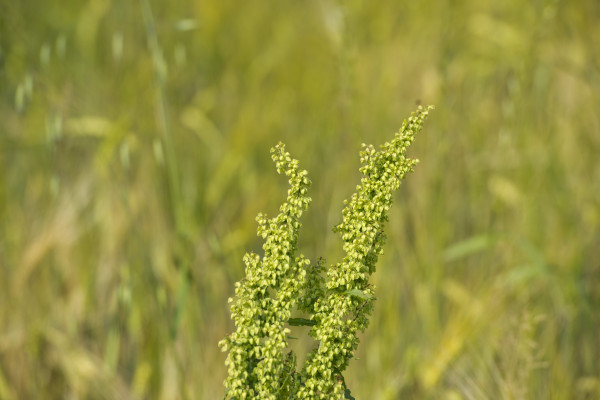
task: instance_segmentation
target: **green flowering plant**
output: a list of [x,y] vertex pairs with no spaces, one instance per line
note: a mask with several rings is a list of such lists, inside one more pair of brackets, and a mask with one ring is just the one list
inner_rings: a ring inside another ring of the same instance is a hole
[[[229,352],[226,361],[228,376],[225,381],[225,399],[353,399],[342,375],[359,344],[358,334],[367,328],[375,299],[374,294],[375,287],[368,281],[381,254],[386,237],[383,230],[396,191],[408,172],[412,172],[418,160],[406,157],[406,152],[433,107],[419,107],[403,124],[399,132],[377,152],[372,145],[364,145],[360,154],[362,178],[350,200],[345,200],[341,223],[333,229],[341,235],[345,257],[338,263],[326,269],[322,257],[313,263],[301,254],[297,254],[297,241],[301,224],[299,220],[311,201],[307,194],[311,183],[305,170],[300,169],[298,161],[292,158],[281,142],[271,151],[278,173],[288,175],[290,188],[277,216],[270,219],[264,214],[257,215],[258,233],[264,240],[262,258],[254,253],[247,253],[244,258],[246,276],[235,287],[236,299],[230,298],[232,318],[237,330],[218,343],[222,350]],[[318,344],[308,355],[301,369],[297,370],[295,352],[287,351],[290,326],[311,326],[309,334]],[[302,311],[311,318],[291,318],[293,311]]]

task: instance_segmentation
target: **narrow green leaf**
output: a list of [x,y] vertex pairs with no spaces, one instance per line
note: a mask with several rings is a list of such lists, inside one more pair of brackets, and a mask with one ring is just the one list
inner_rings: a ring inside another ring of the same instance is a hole
[[483,234],[481,235],[474,236],[449,246],[444,253],[444,259],[447,263],[473,254],[484,250],[496,244],[499,238],[496,236],[488,234]]

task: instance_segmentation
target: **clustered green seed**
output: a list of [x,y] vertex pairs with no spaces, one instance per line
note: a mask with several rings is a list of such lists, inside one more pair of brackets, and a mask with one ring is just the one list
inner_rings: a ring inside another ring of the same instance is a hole
[[289,178],[290,189],[286,201],[280,208],[280,212],[275,218],[269,219],[263,214],[257,215],[258,235],[265,239],[263,247],[264,255],[261,259],[257,254],[247,253],[244,258],[246,278],[236,284],[237,300],[230,299],[232,316],[237,330],[219,343],[222,349],[229,352],[226,362],[229,374],[225,382],[228,398],[245,399],[277,399],[275,393],[281,386],[286,374],[289,375],[290,361],[284,364],[283,349],[287,346],[286,335],[290,330],[283,325],[289,318],[304,285],[308,260],[301,255],[295,257],[298,234],[301,225],[298,220],[307,207],[311,200],[307,195],[310,182],[305,171],[299,169],[298,161],[292,159],[282,143],[272,150],[272,157],[279,173],[285,173]]
[[[298,234],[301,226],[299,219],[311,201],[307,194],[310,183],[306,171],[299,169],[298,160],[292,159],[281,142],[271,152],[278,172],[288,176],[290,187],[287,198],[276,217],[269,219],[263,214],[257,215],[258,233],[264,240],[262,260],[257,254],[249,253],[244,256],[246,278],[236,284],[236,300],[230,299],[232,316],[237,330],[219,343],[223,351],[229,351],[226,363],[228,370],[226,397],[230,399],[345,399],[347,389],[342,375],[359,343],[358,334],[367,328],[374,301],[374,286],[368,281],[382,252],[385,239],[383,229],[393,198],[393,192],[398,189],[406,174],[412,171],[418,160],[407,158],[405,152],[421,129],[431,107],[424,109],[420,107],[403,124],[393,140],[384,144],[378,152],[370,145],[362,145],[360,170],[364,175],[350,201],[345,201],[342,222],[333,229],[341,235],[346,255],[341,262],[328,268],[326,284],[323,275],[325,268],[322,258],[313,264],[301,254],[296,256]],[[284,326],[295,309],[310,313],[313,327],[309,333],[319,345],[308,355],[301,372],[296,373],[296,358],[293,352],[283,355],[288,345],[286,336],[290,331]]]

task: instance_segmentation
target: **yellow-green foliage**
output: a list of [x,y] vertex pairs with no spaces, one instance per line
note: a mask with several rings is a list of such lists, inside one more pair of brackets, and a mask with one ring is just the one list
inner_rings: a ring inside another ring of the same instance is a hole
[[[385,250],[371,279],[379,298],[344,378],[356,399],[600,399],[600,195],[600,71],[598,58],[600,1],[519,1],[275,0],[255,1],[209,0],[137,1],[91,0],[55,1],[0,1],[0,399],[221,399],[227,358],[215,344],[235,328],[226,302],[243,273],[243,253],[262,250],[253,219],[261,211],[274,216],[285,199],[286,181],[272,172],[265,150],[281,140],[301,158],[303,168],[311,172],[311,206],[303,215],[298,247],[308,254],[343,260],[343,241],[329,230],[341,221],[339,211],[361,177],[357,157],[362,142],[383,144],[417,102],[436,105],[435,117],[408,152],[424,158],[396,195],[399,206],[390,209]],[[285,366],[302,365],[315,344],[307,326],[290,326],[290,346],[298,360],[287,359]],[[301,302],[308,308],[323,293],[315,292]],[[312,262],[308,269],[325,270],[325,263]]]
[[[299,219],[310,203],[308,192],[310,181],[281,143],[271,151],[278,172],[290,176],[287,200],[280,208],[280,214],[270,220],[260,213],[257,218],[259,235],[265,240],[262,259],[254,253],[247,253],[244,258],[246,266],[245,277],[236,284],[236,298],[230,310],[237,330],[220,342],[221,349],[229,352],[226,362],[229,375],[225,382],[227,398],[236,399],[344,399],[347,390],[342,374],[358,346],[358,332],[364,332],[368,324],[374,301],[374,288],[369,280],[379,256],[383,254],[384,235],[383,230],[392,202],[392,195],[408,172],[412,172],[417,160],[406,157],[406,151],[430,111],[420,107],[404,123],[400,131],[392,141],[385,143],[380,152],[368,145],[361,153],[361,183],[343,211],[343,221],[334,228],[343,237],[344,260],[328,269],[326,288],[323,287],[322,258],[313,265],[302,255],[296,255],[300,224]],[[284,324],[302,325],[303,320],[305,325],[312,326],[310,333],[317,343],[300,372],[296,375],[295,355],[291,351],[286,358],[283,352],[289,346],[286,336],[291,331]],[[296,308],[310,314],[310,320],[291,318],[291,314]],[[307,271],[313,275],[307,278]]]
[[[231,309],[237,330],[221,342],[221,347],[229,352],[226,363],[229,373],[226,383],[229,398],[238,399],[276,399],[275,394],[281,390],[285,376],[290,374],[284,367],[284,356],[282,351],[287,345],[286,334],[291,331],[283,326],[289,319],[306,280],[306,267],[311,262],[301,255],[296,256],[296,247],[300,226],[299,218],[306,209],[311,200],[307,194],[310,183],[306,171],[299,169],[298,161],[291,158],[281,143],[272,150],[278,172],[290,176],[287,200],[280,208],[280,214],[270,220],[263,214],[257,215],[258,233],[265,241],[263,246],[264,254],[262,258],[253,253],[247,253],[244,258],[246,266],[246,274],[244,279],[236,284],[236,299]],[[275,298],[271,297],[271,292],[275,292]]]

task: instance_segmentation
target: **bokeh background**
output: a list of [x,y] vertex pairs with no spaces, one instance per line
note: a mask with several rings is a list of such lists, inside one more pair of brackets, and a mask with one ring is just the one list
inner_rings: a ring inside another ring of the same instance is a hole
[[598,1],[367,1],[363,0],[169,1],[74,0],[65,2],[1,1],[0,15],[0,399],[217,399],[223,397],[224,358],[216,343],[233,329],[226,301],[243,275],[243,253],[261,248],[254,219],[258,211],[275,215],[288,187],[271,162],[268,150],[281,140],[313,180],[311,209],[303,216],[302,252],[312,260],[321,255],[333,264],[341,257],[341,241],[330,229],[341,220],[341,208],[359,181],[360,143],[381,144],[391,138],[417,104],[437,106],[409,153],[422,161],[398,192],[387,230],[388,242],[374,277],[378,299],[372,321],[345,376],[356,399],[595,399],[600,397],[600,8]]

